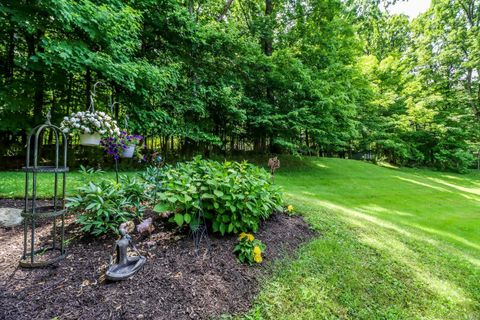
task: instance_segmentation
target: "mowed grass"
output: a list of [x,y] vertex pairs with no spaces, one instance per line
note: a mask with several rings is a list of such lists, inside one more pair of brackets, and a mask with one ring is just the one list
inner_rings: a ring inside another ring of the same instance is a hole
[[[25,172],[0,172],[0,198],[23,198],[25,193]],[[93,178],[78,171],[67,172],[66,192],[67,196],[73,195],[78,187],[85,185],[89,180],[112,179],[116,178],[115,172],[109,171],[94,174]],[[54,189],[54,175],[50,173],[37,173],[37,198],[52,198]],[[120,172],[119,175],[127,175],[132,176],[137,174],[137,172]],[[32,190],[32,175],[31,172],[29,181],[30,187],[30,194]],[[61,187],[62,175],[58,173],[59,188]]]
[[[322,158],[307,158],[300,160],[284,159],[275,179],[285,190],[287,203],[291,203],[320,234],[317,238],[302,247],[297,254],[276,265],[274,274],[262,283],[262,289],[250,312],[239,317],[249,319],[480,319],[480,174],[474,172],[464,175],[422,170],[383,167],[357,161]],[[4,173],[0,174],[0,197],[23,197],[24,173]],[[71,195],[76,187],[83,185],[89,179],[76,172],[68,174],[67,193]],[[39,175],[39,197],[50,197],[53,185],[46,175]],[[106,172],[96,178],[115,178],[114,172]],[[135,171],[121,174],[135,175]]]
[[320,234],[318,238],[302,247],[296,257],[279,265],[272,278],[266,279],[251,312],[243,317],[250,319],[480,319],[480,176],[476,173],[461,175],[423,170],[389,168],[352,160],[307,158],[302,161],[290,162],[280,169],[275,181],[284,187],[288,200]]

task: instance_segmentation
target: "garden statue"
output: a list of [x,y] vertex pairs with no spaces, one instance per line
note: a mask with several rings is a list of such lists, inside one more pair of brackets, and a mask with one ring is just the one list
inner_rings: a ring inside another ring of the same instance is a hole
[[155,227],[154,227],[152,218],[151,217],[144,220],[139,224],[136,227],[138,233],[142,235],[143,234],[148,233],[150,236],[153,231],[154,231]]
[[269,165],[272,176],[274,176],[275,172],[279,167],[280,169],[280,160],[276,157],[272,158],[270,158],[268,162],[268,167]]
[[[133,242],[131,236],[127,232],[131,227],[131,222],[121,223],[119,230],[121,235],[121,239],[116,241],[114,251],[110,260],[110,265],[106,273],[106,279],[114,281],[125,280],[140,270],[146,261],[145,257],[140,255]],[[139,255],[131,257],[128,256],[128,247],[135,251]],[[113,257],[116,253],[116,264],[113,263]]]

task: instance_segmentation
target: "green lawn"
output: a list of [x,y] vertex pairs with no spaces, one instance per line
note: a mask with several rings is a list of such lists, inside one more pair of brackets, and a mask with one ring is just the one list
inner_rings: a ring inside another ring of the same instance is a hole
[[[287,199],[319,233],[319,237],[301,248],[296,256],[277,265],[273,276],[266,280],[251,312],[241,317],[252,319],[480,319],[480,174],[475,172],[464,175],[421,170],[382,167],[362,162],[336,159],[303,159],[284,161],[275,180],[285,188]],[[0,173],[0,196],[23,196],[23,173]],[[85,182],[78,173],[70,173],[69,178],[69,191]],[[40,195],[48,195],[49,189],[42,184]],[[114,178],[114,174],[110,172],[103,175]]]
[[287,319],[480,319],[480,182],[478,173],[462,175],[421,170],[387,168],[361,162],[336,159],[311,159],[280,169],[277,180],[286,190],[288,199],[322,235],[302,248],[296,258],[279,266],[273,278],[267,279],[253,309],[245,318]]
[[[0,172],[0,198],[23,198],[25,190],[25,172]],[[49,198],[53,197],[53,190],[54,186],[53,175],[50,173],[39,173],[37,176],[37,196],[41,198]],[[67,195],[72,195],[77,187],[84,185],[89,179],[86,175],[82,174],[78,171],[74,171],[67,173],[67,178],[66,191]],[[100,179],[102,178],[115,179],[115,172],[107,171],[95,175],[95,177]],[[137,172],[120,172],[119,175],[135,175]],[[61,181],[61,176],[59,173],[59,181]],[[30,177],[30,183],[32,181]]]

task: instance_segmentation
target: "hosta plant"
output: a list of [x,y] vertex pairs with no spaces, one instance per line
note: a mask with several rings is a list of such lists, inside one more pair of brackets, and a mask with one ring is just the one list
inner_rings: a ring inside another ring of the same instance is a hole
[[66,133],[90,134],[97,133],[104,135],[114,136],[120,134],[120,130],[117,125],[117,122],[104,112],[93,112],[88,111],[82,112],[72,113],[69,117],[65,117],[60,126],[63,132]]
[[96,236],[112,233],[118,233],[118,229],[121,223],[137,218],[141,217],[143,212],[142,202],[143,186],[135,179],[122,177],[120,184],[110,180],[103,180],[98,183],[90,182],[84,186],[78,188],[76,196],[67,199],[67,208],[77,214],[77,222],[82,226],[81,230]]
[[238,240],[238,244],[234,248],[233,252],[237,255],[238,259],[241,263],[247,263],[250,265],[254,263],[260,263],[263,261],[262,254],[265,251],[266,247],[260,240],[256,239],[252,234],[246,233],[240,233]]
[[269,173],[263,169],[245,162],[227,162],[221,163],[214,161],[208,161],[197,157],[192,161],[179,164],[175,167],[166,167],[161,170],[163,175],[162,187],[164,191],[159,194],[159,198],[162,202],[160,209],[176,212],[172,219],[179,225],[188,224],[192,226],[198,226],[200,214],[212,226],[213,231],[221,234],[245,232],[257,230],[261,220],[268,218],[273,212],[282,210],[282,194],[278,186],[273,184]]

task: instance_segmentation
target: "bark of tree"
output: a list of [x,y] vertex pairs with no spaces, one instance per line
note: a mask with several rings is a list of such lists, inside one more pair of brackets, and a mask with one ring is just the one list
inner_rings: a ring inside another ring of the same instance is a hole
[[234,0],[227,0],[220,15],[217,16],[217,21],[222,21],[228,12]]

